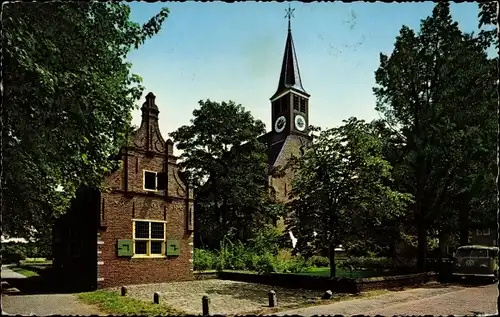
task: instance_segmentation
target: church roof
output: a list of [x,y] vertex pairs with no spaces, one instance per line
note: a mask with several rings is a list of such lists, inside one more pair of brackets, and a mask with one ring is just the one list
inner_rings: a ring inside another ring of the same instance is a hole
[[288,89],[292,89],[302,93],[309,96],[305,90],[302,85],[298,63],[293,41],[291,30],[290,23],[289,24],[288,31],[282,65],[278,87],[276,93],[269,99],[274,99],[278,95]]

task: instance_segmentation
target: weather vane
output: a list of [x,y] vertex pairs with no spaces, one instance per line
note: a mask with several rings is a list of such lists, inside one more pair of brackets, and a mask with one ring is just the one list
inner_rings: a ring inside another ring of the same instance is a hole
[[288,28],[290,31],[291,27],[291,23],[290,21],[293,16],[294,18],[293,12],[295,9],[290,7],[290,6],[289,4],[289,8],[284,11],[286,11],[286,15],[285,18],[288,18]]

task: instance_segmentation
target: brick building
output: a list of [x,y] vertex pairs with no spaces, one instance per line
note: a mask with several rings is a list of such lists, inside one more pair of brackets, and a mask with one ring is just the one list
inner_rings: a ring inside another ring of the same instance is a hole
[[497,229],[495,228],[487,228],[483,229],[474,229],[470,231],[469,240],[469,244],[478,245],[493,246],[497,246]]
[[164,141],[159,130],[158,121],[159,112],[153,94],[149,93],[142,107],[142,120],[140,128],[133,133],[130,144],[125,145],[119,154],[119,158],[123,163],[121,168],[107,176],[105,180],[106,190],[102,191],[92,190],[87,188],[79,190],[69,212],[58,220],[54,227],[54,265],[59,271],[58,275],[87,288],[98,288],[132,284],[143,284],[157,282],[188,280],[192,279],[192,264],[194,219],[192,190],[187,186],[178,170],[171,140]]

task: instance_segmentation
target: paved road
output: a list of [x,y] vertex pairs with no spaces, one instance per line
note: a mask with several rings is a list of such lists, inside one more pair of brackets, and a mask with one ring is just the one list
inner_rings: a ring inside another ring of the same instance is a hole
[[1,272],[1,278],[2,280],[9,279],[13,279],[26,278],[25,276],[19,273],[12,271],[8,266],[4,265],[2,265]]
[[38,316],[59,315],[105,315],[96,308],[80,302],[74,294],[57,294],[44,292],[43,289],[30,289],[29,294],[23,292],[23,288],[19,289],[13,285],[25,285],[18,280],[27,281],[26,277],[9,269],[8,267],[2,266],[1,274],[2,280],[2,315],[34,315]]
[[445,285],[434,284],[418,288],[404,291],[394,292],[370,298],[339,302],[327,305],[311,307],[278,313],[278,315],[300,315],[304,316],[323,315],[332,315],[336,314],[345,315],[355,315],[360,314],[373,316],[378,315],[388,316],[401,315],[463,315],[486,314],[495,314],[497,308],[498,284],[469,286],[459,285]]

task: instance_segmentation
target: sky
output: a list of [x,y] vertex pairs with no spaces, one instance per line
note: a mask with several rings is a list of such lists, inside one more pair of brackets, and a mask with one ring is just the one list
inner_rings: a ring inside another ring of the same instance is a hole
[[[157,3],[131,2],[131,20],[143,24],[165,7],[169,8],[170,14],[164,23],[161,31],[137,50],[130,53],[128,59],[133,64],[132,72],[141,76],[146,89],[138,105],[142,105],[147,92],[154,92],[160,112],[159,117],[160,130],[166,140],[169,133],[184,125],[188,125],[199,100],[227,101],[232,100],[248,109],[255,118],[264,121],[268,132],[271,128],[271,106],[269,98],[275,93],[279,78],[287,32],[287,21],[284,13],[289,4],[295,9],[292,21],[292,32],[303,86],[310,95],[309,123],[326,129],[340,125],[342,121],[353,116],[367,121],[380,117],[375,110],[375,98],[371,89],[375,86],[374,73],[379,65],[379,53],[390,54],[394,47],[395,39],[403,25],[419,31],[420,21],[430,15],[434,6],[433,2],[413,3],[377,3],[357,2],[353,3],[249,2],[226,3],[222,2],[169,2]],[[452,16],[463,32],[477,32],[478,3],[451,3]],[[133,113],[133,124],[140,125],[141,111],[136,109]]]

